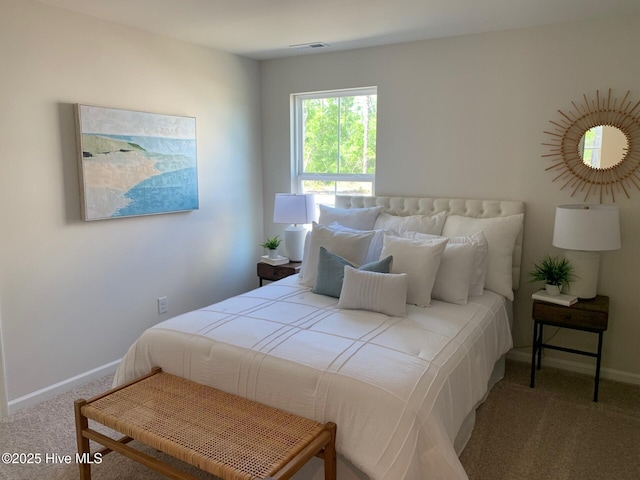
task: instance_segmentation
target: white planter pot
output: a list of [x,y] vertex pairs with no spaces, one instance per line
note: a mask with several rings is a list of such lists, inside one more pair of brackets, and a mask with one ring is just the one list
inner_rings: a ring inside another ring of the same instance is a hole
[[269,249],[268,252],[268,258],[273,259],[277,259],[278,257],[278,250],[276,249]]
[[547,284],[545,286],[546,292],[550,295],[555,296],[560,294],[561,292],[561,285],[557,285]]

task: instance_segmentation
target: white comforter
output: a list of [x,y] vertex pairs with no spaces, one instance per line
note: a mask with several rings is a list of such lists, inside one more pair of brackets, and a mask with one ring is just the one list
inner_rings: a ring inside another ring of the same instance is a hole
[[338,425],[337,450],[373,480],[467,479],[453,447],[453,442],[463,421],[486,393],[488,380],[497,359],[511,348],[512,342],[504,298],[487,290],[482,297],[472,297],[467,305],[461,306],[436,301],[428,308],[408,307],[406,319],[360,310],[341,310],[336,308],[337,299],[311,293],[308,288],[300,286],[294,276],[210,306],[165,321],[145,331],[131,347],[117,371],[114,383],[120,384],[146,373],[154,366],[160,366],[164,371],[277,407],[321,422],[334,421]]

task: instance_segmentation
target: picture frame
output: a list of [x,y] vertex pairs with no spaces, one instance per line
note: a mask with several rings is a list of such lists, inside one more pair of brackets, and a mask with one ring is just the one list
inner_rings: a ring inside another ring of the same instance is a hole
[[88,221],[189,211],[199,209],[195,117],[169,115],[87,105],[75,104],[81,207],[83,220]]

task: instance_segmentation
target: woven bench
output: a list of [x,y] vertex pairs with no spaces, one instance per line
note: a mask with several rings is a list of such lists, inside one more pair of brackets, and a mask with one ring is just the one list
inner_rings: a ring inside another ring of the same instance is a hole
[[[79,462],[80,480],[91,480],[90,439],[102,445],[101,455],[116,451],[170,478],[177,479],[194,479],[195,477],[127,445],[133,439],[225,480],[288,479],[315,455],[324,459],[325,480],[336,480],[335,423],[329,422],[325,425],[234,395],[154,369],[150,374],[88,400],[80,399],[75,402],[75,416],[79,456],[86,461]],[[88,427],[90,419],[124,435],[117,441]]]

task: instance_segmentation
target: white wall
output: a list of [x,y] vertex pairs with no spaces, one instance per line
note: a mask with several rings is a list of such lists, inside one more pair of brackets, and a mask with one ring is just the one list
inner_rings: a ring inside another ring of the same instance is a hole
[[[548,161],[540,157],[547,152],[542,145],[550,120],[557,120],[557,109],[571,109],[571,102],[611,87],[620,97],[630,89],[635,100],[640,100],[640,62],[636,61],[640,35],[640,17],[620,21],[526,29],[427,41],[353,51],[320,54],[262,62],[263,152],[265,219],[267,234],[278,230],[271,223],[274,193],[289,190],[290,153],[289,146],[289,97],[291,93],[371,85],[378,85],[377,195],[421,195],[524,200],[526,206],[523,277],[516,298],[515,345],[531,345],[531,293],[541,286],[529,283],[526,274],[535,260],[545,253],[560,254],[551,244],[555,207],[563,203],[583,203],[583,197],[573,197],[552,181],[554,174],[544,171]],[[640,258],[637,245],[640,238],[640,191],[633,191],[631,200],[618,196],[622,225],[622,250],[602,255],[599,293],[611,296],[610,328],[605,336],[603,367],[609,376],[634,381],[640,381],[640,352],[636,346],[640,333],[637,303],[637,287]],[[556,337],[557,341],[577,348],[596,348],[596,335],[564,330]],[[546,352],[576,362],[593,363],[591,359],[554,352]]]
[[[263,235],[259,81],[259,62],[168,39],[26,0],[0,0],[0,8],[0,180],[0,298],[7,394],[10,403],[67,379],[118,360],[143,329],[176,314],[205,305],[256,286],[255,265]],[[73,108],[77,103],[196,117],[200,209],[194,212],[88,222],[81,221]],[[157,315],[156,298],[168,296],[169,315]]]

